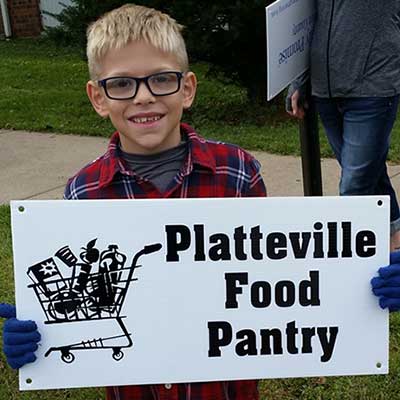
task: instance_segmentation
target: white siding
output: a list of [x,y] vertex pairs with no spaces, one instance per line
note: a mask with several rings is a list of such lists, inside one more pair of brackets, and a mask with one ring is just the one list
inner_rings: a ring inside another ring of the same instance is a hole
[[58,21],[54,18],[44,13],[43,10],[54,14],[58,14],[62,11],[64,7],[72,4],[72,0],[40,0],[40,8],[42,17],[43,27],[53,27],[58,25]]

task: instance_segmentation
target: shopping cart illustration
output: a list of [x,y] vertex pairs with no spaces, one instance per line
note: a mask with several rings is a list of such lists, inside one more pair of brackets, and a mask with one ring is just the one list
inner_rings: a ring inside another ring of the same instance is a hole
[[67,245],[56,252],[55,256],[73,270],[70,278],[63,277],[53,256],[28,268],[28,275],[34,283],[27,286],[33,289],[46,317],[45,324],[78,323],[84,321],[91,321],[113,319],[117,321],[121,334],[114,336],[95,338],[48,349],[44,357],[48,357],[52,352],[60,352],[61,360],[67,363],[72,363],[75,359],[73,352],[82,350],[111,349],[113,360],[120,361],[124,355],[122,350],[133,346],[133,341],[123,321],[126,316],[121,316],[121,310],[131,282],[138,280],[133,276],[136,268],[142,267],[138,263],[139,257],[159,251],[163,245],[159,243],[148,245],[134,255],[130,267],[124,266],[127,258],[123,253],[119,252],[117,245],[109,245],[107,249],[101,252],[95,247],[97,238],[87,244],[80,256],[79,261]]

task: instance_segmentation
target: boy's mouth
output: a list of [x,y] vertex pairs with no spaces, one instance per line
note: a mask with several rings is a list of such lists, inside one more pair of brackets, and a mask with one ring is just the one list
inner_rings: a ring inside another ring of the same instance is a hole
[[162,115],[153,115],[149,116],[134,116],[129,118],[129,121],[139,124],[144,124],[153,123],[159,120],[164,116]]

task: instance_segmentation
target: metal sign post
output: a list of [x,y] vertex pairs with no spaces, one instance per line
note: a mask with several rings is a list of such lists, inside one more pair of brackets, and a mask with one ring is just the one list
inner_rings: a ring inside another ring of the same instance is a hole
[[320,155],[319,135],[318,124],[318,117],[315,105],[311,95],[311,86],[309,81],[307,89],[307,99],[308,107],[304,118],[300,123],[299,129],[301,149],[302,168],[303,180],[303,190],[305,196],[323,196],[322,185],[322,181]]

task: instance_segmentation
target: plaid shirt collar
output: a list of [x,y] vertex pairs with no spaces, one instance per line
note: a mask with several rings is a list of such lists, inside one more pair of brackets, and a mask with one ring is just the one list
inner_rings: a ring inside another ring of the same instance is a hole
[[[186,160],[182,169],[182,175],[185,176],[191,173],[192,169],[197,167],[206,169],[210,173],[215,174],[216,170],[216,166],[215,159],[209,149],[206,140],[199,136],[197,134],[192,127],[187,124],[181,123],[181,133],[186,136],[189,146],[188,145],[189,151]],[[119,133],[115,132],[112,136],[109,143],[107,151],[101,161],[100,176],[99,186],[102,187],[109,185],[113,180],[116,174],[119,173],[125,175],[135,176],[136,174],[127,168],[125,163],[120,154],[119,147]]]

